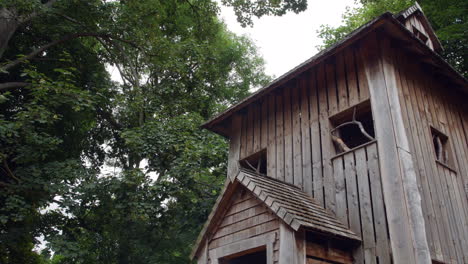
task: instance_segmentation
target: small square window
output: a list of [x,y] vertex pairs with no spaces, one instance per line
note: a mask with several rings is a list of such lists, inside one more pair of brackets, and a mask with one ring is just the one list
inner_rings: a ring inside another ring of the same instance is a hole
[[267,162],[266,149],[264,149],[244,159],[239,162],[242,168],[256,172],[257,174],[261,174],[266,175],[267,169]]
[[371,111],[370,102],[366,101],[342,112],[330,118],[333,129],[330,131],[332,140],[337,154],[348,151],[352,149],[372,141],[375,139],[374,125]]
[[435,154],[436,160],[441,163],[452,168],[453,168],[453,161],[452,154],[450,149],[449,138],[444,134],[438,130],[432,127],[431,128],[431,132],[434,152]]
[[428,41],[428,37],[423,33],[415,27],[413,25],[413,32],[415,36],[421,40],[421,41],[427,45]]

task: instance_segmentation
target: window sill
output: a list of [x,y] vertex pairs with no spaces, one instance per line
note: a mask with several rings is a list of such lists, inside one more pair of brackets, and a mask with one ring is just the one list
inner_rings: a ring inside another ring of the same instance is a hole
[[339,157],[355,151],[358,149],[363,148],[372,144],[376,142],[377,142],[377,140],[374,140],[367,142],[363,144],[353,148],[347,151],[339,153],[332,157],[331,156],[331,160],[332,160]]
[[444,167],[444,168],[449,170],[456,174],[457,174],[457,171],[452,167],[438,160],[435,160],[438,165]]

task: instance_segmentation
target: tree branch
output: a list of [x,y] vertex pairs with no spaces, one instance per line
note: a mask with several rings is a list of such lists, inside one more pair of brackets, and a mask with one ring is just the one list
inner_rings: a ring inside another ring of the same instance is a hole
[[23,82],[9,82],[5,83],[0,83],[0,92],[4,92],[15,88],[21,88],[26,86],[30,84],[29,83]]
[[130,41],[119,38],[106,33],[86,32],[78,33],[70,34],[60,39],[51,42],[33,51],[27,55],[17,59],[7,64],[0,68],[0,71],[6,71],[16,66],[25,61],[33,58],[39,54],[52,47],[70,40],[82,37],[94,37],[98,38],[101,37],[105,38],[114,39],[128,44],[139,49],[141,48],[134,43]]
[[8,175],[12,178],[16,180],[17,182],[21,182],[21,180],[13,174],[13,173],[9,167],[7,162],[5,159],[3,162]]

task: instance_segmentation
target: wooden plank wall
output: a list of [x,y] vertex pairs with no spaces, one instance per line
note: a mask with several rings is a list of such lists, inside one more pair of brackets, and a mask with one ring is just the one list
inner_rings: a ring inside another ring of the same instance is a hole
[[[250,192],[246,191],[237,194],[233,199],[228,209],[216,228],[208,243],[208,249],[211,250],[253,237],[276,232],[279,234],[279,221],[277,217],[264,206],[260,200],[254,197]],[[279,236],[276,235],[277,240],[274,244],[273,259],[274,263],[278,263],[279,249]]]
[[339,220],[347,225],[363,239],[361,245],[354,253],[354,257],[357,263],[391,263],[390,248],[387,226],[387,221],[384,204],[380,174],[377,146],[377,142],[372,142],[352,151],[338,155],[332,159],[334,179],[335,178],[337,208],[336,213]]
[[[423,211],[425,219],[427,236],[432,258],[445,263],[468,263],[468,187],[468,144],[467,129],[468,111],[466,104],[467,94],[455,91],[453,86],[436,77],[436,72],[423,68],[417,63],[418,59],[402,52],[394,49],[393,54],[394,63],[398,64],[396,75],[399,94],[405,125],[414,159],[422,201]],[[452,169],[436,162],[431,133],[431,126],[448,136],[453,158]]]
[[342,155],[336,155],[330,136],[331,123],[328,118],[369,99],[368,85],[363,67],[362,57],[357,55],[357,50],[353,46],[332,57],[267,95],[260,101],[249,106],[242,115],[241,144],[240,159],[245,158],[263,149],[267,150],[267,175],[299,186],[325,208],[336,214],[340,220],[358,234],[363,235],[364,243],[354,254],[357,263],[390,263],[390,248],[388,240],[386,218],[380,182],[380,173],[376,142],[364,146]]

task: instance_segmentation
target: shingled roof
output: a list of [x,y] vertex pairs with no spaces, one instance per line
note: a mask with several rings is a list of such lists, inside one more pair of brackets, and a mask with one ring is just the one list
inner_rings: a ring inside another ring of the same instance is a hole
[[248,189],[281,219],[295,231],[302,227],[311,230],[326,234],[357,241],[361,241],[360,237],[350,230],[344,225],[336,219],[336,217],[318,204],[314,199],[297,187],[274,179],[270,177],[259,175],[249,171],[241,171],[235,179]]
[[361,241],[361,238],[336,219],[334,215],[322,207],[311,197],[296,186],[282,182],[270,177],[262,175],[246,170],[241,170],[232,181],[228,180],[211,213],[193,249],[192,258],[197,254],[203,241],[208,235],[216,224],[213,220],[217,218],[222,212],[221,208],[227,204],[232,194],[235,193],[238,187],[242,186],[246,188],[280,219],[291,228],[296,231],[302,228],[312,231],[331,236],[352,241]]

